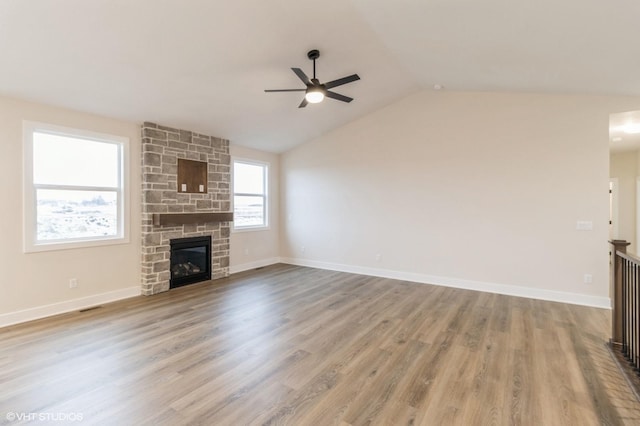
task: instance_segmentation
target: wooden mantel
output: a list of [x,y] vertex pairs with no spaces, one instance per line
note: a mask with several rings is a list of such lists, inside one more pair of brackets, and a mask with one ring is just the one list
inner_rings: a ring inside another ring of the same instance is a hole
[[209,213],[157,213],[152,215],[153,225],[158,226],[177,226],[187,224],[201,224],[213,222],[224,222],[233,221],[233,212],[213,212]]

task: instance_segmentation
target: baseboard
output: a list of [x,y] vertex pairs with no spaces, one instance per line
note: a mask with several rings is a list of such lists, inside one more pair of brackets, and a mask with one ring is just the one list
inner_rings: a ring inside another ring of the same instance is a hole
[[272,258],[266,259],[230,266],[229,271],[230,274],[234,274],[236,273],[254,269],[271,265],[281,263],[281,259],[278,257],[274,257]]
[[0,314],[0,327],[2,327],[43,318],[59,314],[75,311],[102,304],[141,295],[141,288],[137,286],[127,288],[85,297],[23,310],[4,314]]
[[[274,257],[257,261],[231,266],[229,270],[231,274],[279,263],[373,276],[471,290],[566,303],[601,308],[610,309],[611,303],[609,298],[525,287],[459,279],[391,270],[317,261],[305,259],[285,258]],[[136,286],[86,297],[9,313],[0,314],[0,327],[5,327],[11,325],[78,310],[106,303],[137,296],[141,294],[140,287]]]
[[322,269],[366,275],[442,286],[514,296],[587,306],[608,309],[612,308],[610,298],[526,287],[517,286],[436,276],[391,270],[348,265],[304,259],[290,258],[281,258],[280,262],[294,265],[312,267]]

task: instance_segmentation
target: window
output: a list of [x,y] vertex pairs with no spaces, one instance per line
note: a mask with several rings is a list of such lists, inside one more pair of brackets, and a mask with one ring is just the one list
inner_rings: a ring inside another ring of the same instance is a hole
[[25,164],[25,221],[24,225],[25,251],[38,251],[128,242],[125,223],[125,195],[124,186],[125,154],[128,149],[128,138],[95,133],[39,123],[25,122],[24,128]]
[[234,230],[251,229],[263,229],[268,226],[267,209],[267,186],[268,164],[242,160],[233,160],[233,193],[234,215]]

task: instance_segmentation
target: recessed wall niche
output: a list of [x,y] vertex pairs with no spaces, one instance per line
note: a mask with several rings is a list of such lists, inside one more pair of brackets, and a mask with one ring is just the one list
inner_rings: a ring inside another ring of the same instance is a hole
[[178,192],[185,193],[207,193],[208,190],[207,185],[208,176],[207,163],[205,162],[182,159],[178,159],[178,170],[177,174],[178,182]]

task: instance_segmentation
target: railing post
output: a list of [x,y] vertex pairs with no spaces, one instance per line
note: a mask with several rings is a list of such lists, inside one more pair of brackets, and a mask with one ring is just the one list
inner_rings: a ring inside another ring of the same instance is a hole
[[612,240],[608,241],[613,245],[611,266],[612,274],[610,282],[610,295],[612,303],[612,324],[611,345],[621,345],[623,340],[622,331],[622,272],[623,263],[621,258],[616,255],[617,250],[623,253],[626,253],[626,248],[631,244],[624,240]]

